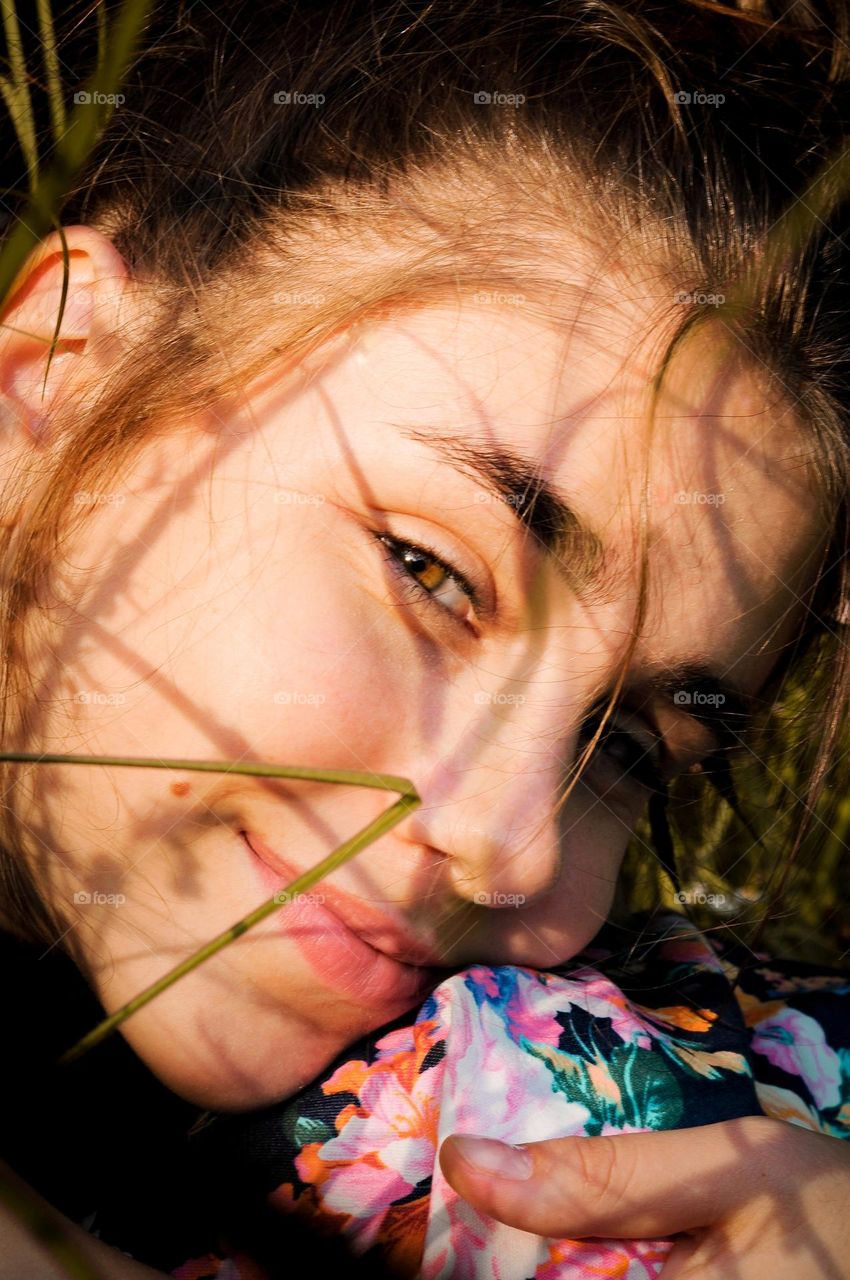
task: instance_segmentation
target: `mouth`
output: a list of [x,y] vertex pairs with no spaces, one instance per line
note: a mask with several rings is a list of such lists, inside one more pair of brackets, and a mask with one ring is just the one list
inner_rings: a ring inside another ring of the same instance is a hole
[[[321,977],[339,989],[382,1003],[389,1001],[409,1003],[437,985],[450,969],[433,944],[413,935],[398,922],[369,904],[321,881],[314,891],[297,895],[280,911],[280,928],[297,942],[304,956]],[[280,890],[304,872],[278,856],[259,836],[242,831],[241,836],[269,894]]]

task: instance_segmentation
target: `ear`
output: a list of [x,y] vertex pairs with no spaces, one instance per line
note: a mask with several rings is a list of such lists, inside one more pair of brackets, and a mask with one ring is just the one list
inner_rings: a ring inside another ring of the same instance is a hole
[[83,394],[98,382],[114,355],[119,333],[119,307],[127,291],[129,273],[122,257],[102,234],[88,226],[72,226],[63,230],[67,247],[68,288],[59,336],[48,367],[48,358],[56,331],[67,259],[59,232],[52,232],[32,253],[15,281],[0,314],[0,393],[5,423],[3,445],[15,451],[45,443],[44,424],[51,410],[64,396]]

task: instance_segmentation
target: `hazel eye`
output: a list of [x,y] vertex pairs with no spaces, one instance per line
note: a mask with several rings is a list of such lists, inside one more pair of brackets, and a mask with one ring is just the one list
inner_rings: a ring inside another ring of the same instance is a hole
[[435,560],[424,551],[411,546],[403,551],[400,558],[411,575],[428,591],[433,594],[437,592],[441,586],[449,580],[449,575],[442,565]]
[[471,625],[478,596],[473,586],[460,571],[429,549],[420,545],[401,541],[382,534],[379,539],[394,570],[403,576],[405,583],[413,589],[417,589],[421,599],[432,604],[463,625]]

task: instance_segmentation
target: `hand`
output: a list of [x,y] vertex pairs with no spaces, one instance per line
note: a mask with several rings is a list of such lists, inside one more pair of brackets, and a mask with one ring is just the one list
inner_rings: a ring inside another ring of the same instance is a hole
[[[532,1166],[529,1177],[518,1179],[479,1169],[466,1158],[465,1142],[455,1134],[443,1142],[439,1155],[442,1172],[455,1191],[484,1213],[522,1230],[554,1238],[677,1238],[661,1272],[662,1280],[844,1280],[850,1279],[850,1143],[765,1116],[752,1116],[691,1129],[599,1137],[572,1137],[525,1144]],[[513,1148],[488,1140],[484,1143],[492,1157]]]

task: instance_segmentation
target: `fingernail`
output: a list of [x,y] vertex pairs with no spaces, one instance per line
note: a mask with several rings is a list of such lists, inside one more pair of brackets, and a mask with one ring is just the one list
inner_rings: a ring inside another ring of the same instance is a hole
[[533,1171],[534,1163],[531,1154],[523,1147],[506,1144],[489,1138],[469,1135],[455,1135],[454,1140],[457,1149],[463,1158],[482,1171],[509,1179],[520,1180],[529,1178]]

